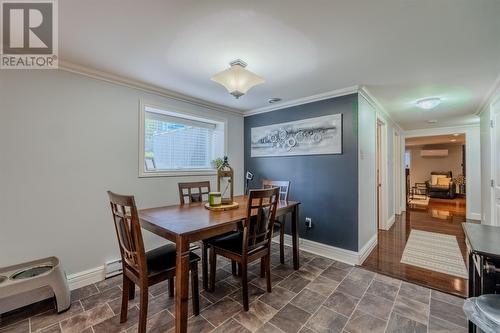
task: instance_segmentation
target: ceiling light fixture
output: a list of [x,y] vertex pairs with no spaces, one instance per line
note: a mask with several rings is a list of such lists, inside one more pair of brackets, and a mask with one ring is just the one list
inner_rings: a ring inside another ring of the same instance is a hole
[[437,120],[427,120],[427,123],[432,124],[434,124],[438,122]]
[[212,80],[224,86],[228,91],[232,95],[237,99],[247,93],[248,90],[257,85],[261,84],[265,82],[265,80],[257,75],[245,69],[247,65],[244,61],[238,59],[231,62],[230,65],[231,67],[214,75],[211,79]]
[[432,98],[427,98],[421,99],[417,101],[416,102],[417,107],[421,108],[422,109],[429,110],[434,108],[438,106],[441,102],[441,98],[437,97],[430,97]]
[[461,135],[458,133],[454,133],[453,136],[457,137],[457,136]]

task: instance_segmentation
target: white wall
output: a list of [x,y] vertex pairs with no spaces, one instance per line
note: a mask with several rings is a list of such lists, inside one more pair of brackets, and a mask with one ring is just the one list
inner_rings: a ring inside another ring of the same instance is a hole
[[[416,183],[424,183],[431,179],[431,172],[436,171],[452,171],[452,176],[455,177],[463,173],[462,168],[463,154],[462,145],[442,144],[440,145],[414,146],[407,148],[407,151],[411,151],[410,181],[412,186]],[[421,157],[421,151],[427,149],[444,149],[448,150],[448,155],[441,157]]]
[[403,139],[400,135],[396,136],[395,133],[401,134],[401,129],[380,108],[365,88],[360,91],[358,102],[358,148],[359,152],[358,161],[359,187],[358,232],[359,243],[357,247],[361,250],[377,233],[377,200],[376,167],[376,143],[377,139],[376,130],[377,119],[383,122],[384,152],[386,156],[383,160],[384,165],[383,170],[384,174],[382,206],[384,220],[380,222],[381,229],[389,229],[394,224],[396,211],[394,203],[400,201],[395,199],[395,179],[401,176],[394,173],[396,169],[395,163],[403,163],[398,159],[394,159],[394,140],[398,139],[401,144]]
[[481,220],[481,153],[479,148],[481,143],[480,140],[480,128],[478,123],[477,125],[467,126],[453,127],[413,130],[404,132],[404,137],[418,137],[425,136],[444,135],[456,133],[465,133],[466,139],[466,173],[467,171],[466,184],[467,193],[466,200],[466,217],[470,219]]
[[[14,71],[2,71],[0,77],[0,267],[27,260],[54,255],[59,257],[69,274],[100,266],[109,260],[120,257],[106,193],[108,189],[121,193],[134,194],[139,208],[178,203],[177,182],[189,180],[183,177],[138,178],[138,135],[139,101],[141,97],[158,103],[176,106],[206,116],[212,115],[228,120],[228,154],[235,171],[235,193],[243,194],[243,118],[237,114],[214,111],[190,104],[149,94],[130,88],[62,71],[43,70],[35,71]],[[149,234],[146,241],[150,247],[163,241]],[[191,177],[188,179],[206,179],[209,177]]]
[[377,218],[376,195],[376,139],[376,112],[372,105],[362,96],[358,94],[358,176],[358,251],[362,249],[377,233]]

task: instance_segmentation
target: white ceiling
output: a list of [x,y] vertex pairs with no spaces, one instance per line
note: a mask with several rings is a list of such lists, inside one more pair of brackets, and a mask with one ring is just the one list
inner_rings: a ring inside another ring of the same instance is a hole
[[[404,129],[470,124],[478,119],[473,115],[493,85],[500,71],[500,1],[494,0],[323,0],[242,1],[146,0],[65,0],[59,2],[60,58],[64,61],[123,76],[229,107],[246,111],[266,106],[268,97],[281,97],[284,102],[355,85],[365,85]],[[212,75],[228,67],[228,62],[238,58],[246,61],[250,70],[266,79],[266,83],[251,90],[237,101],[222,87],[209,79]],[[415,99],[437,95],[444,100],[438,108],[425,112],[414,107]],[[437,124],[427,124],[430,119],[438,120]]]

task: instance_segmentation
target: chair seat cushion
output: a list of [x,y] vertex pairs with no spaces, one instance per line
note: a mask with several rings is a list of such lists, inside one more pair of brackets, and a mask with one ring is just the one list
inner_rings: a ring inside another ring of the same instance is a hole
[[238,254],[242,254],[243,234],[242,232],[235,232],[231,234],[224,237],[219,237],[209,242],[209,245],[220,248]]
[[232,231],[221,235],[211,237],[211,238],[204,239],[203,242],[208,244],[213,242],[219,239],[221,239],[234,234],[239,233],[236,231]]
[[[148,271],[149,275],[157,274],[169,270],[175,270],[176,262],[176,248],[175,244],[169,244],[162,246],[146,252],[146,259]],[[199,261],[201,258],[194,253],[190,251],[190,261],[191,263]]]

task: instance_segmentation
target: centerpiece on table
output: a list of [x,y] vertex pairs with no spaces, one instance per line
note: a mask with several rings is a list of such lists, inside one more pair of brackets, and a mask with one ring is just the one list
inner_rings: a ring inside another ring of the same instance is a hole
[[219,161],[219,163],[214,163],[215,165],[220,164],[217,167],[217,192],[209,192],[209,202],[204,206],[208,209],[213,210],[226,210],[238,208],[239,204],[233,201],[234,181],[234,172],[231,166],[229,165],[227,156],[225,156],[221,165]]

